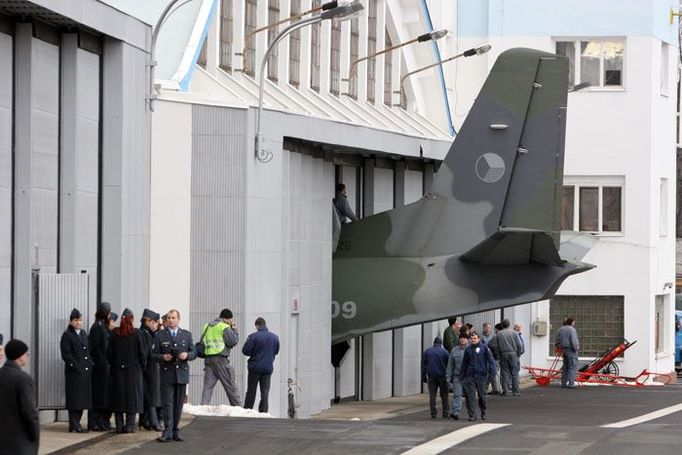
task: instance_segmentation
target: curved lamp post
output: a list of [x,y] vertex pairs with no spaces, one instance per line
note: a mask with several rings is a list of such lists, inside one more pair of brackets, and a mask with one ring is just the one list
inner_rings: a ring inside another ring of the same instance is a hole
[[286,28],[274,39],[267,49],[262,60],[259,72],[259,98],[256,121],[255,153],[255,157],[259,162],[266,163],[272,159],[273,154],[263,149],[263,139],[261,129],[261,118],[263,103],[264,84],[265,72],[269,56],[272,51],[285,36],[296,30],[315,23],[330,19],[337,20],[337,21],[350,19],[360,14],[363,9],[363,6],[360,0],[339,0],[336,7],[323,12],[319,15],[295,23],[290,25]]
[[[339,2],[335,0],[322,4],[322,5],[290,16],[273,23],[263,26],[254,30],[245,37],[244,42],[244,48],[241,53],[242,59],[242,72],[246,67],[246,46],[253,37],[260,32],[265,31],[285,23],[296,21],[307,15],[322,11],[322,12],[331,10],[339,6]],[[341,1],[343,5],[343,0],[341,0]]]
[[410,76],[416,73],[438,66],[461,57],[468,57],[476,55],[481,55],[486,53],[491,49],[491,45],[485,44],[487,45],[482,45],[475,48],[469,49],[461,53],[456,55],[440,61],[417,69],[407,73],[401,77],[400,84],[400,94],[402,99],[403,85],[404,81]]
[[[431,32],[420,35],[417,37],[391,47],[382,50],[356,60],[352,62],[349,71],[349,75],[347,80],[349,85],[349,92],[350,90],[350,84],[355,77],[357,77],[357,66],[360,62],[368,60],[377,56],[394,50],[417,42],[436,41],[448,35],[448,31],[445,29],[439,29]],[[351,95],[348,91],[345,95]]]

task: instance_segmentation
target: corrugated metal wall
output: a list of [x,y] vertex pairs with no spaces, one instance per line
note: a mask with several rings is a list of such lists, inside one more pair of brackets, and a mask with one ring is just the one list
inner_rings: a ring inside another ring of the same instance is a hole
[[11,36],[0,33],[0,215],[0,266],[0,331],[6,339],[10,336],[11,310],[10,306],[11,298],[11,284],[12,216],[10,216],[12,204],[12,153],[13,79],[13,40]]
[[89,327],[88,305],[89,283],[89,274],[39,274],[38,279],[38,301],[36,307],[36,320],[38,321],[36,335],[36,346],[31,351],[37,365],[38,408],[63,408],[65,403],[64,363],[61,359],[60,344],[61,335],[69,323],[69,316],[72,308],[78,308],[83,314],[83,328]]
[[[246,145],[247,111],[229,108],[200,105],[192,105],[192,155],[191,244],[190,248],[191,278],[190,292],[191,324],[190,329],[197,340],[201,336],[203,324],[216,318],[223,308],[230,308],[237,317],[236,322],[240,332],[240,343],[231,357],[238,379],[243,377],[243,356],[239,350],[251,326],[244,319],[244,249],[246,244],[245,225],[245,169],[248,149]],[[192,363],[189,393],[191,402],[199,405],[203,381],[203,361],[199,360]],[[213,403],[227,403],[223,388],[219,385],[214,389]],[[244,382],[240,381],[240,393],[244,395]]]

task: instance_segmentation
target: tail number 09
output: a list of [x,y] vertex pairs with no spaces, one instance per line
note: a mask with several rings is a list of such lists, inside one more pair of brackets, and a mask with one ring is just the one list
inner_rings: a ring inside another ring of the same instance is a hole
[[357,314],[357,307],[355,302],[351,301],[346,301],[341,304],[336,301],[332,301],[332,318],[337,318],[339,315],[346,319],[353,319]]

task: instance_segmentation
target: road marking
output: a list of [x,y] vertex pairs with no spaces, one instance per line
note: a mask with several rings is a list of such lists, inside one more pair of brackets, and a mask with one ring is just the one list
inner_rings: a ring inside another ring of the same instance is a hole
[[403,453],[402,455],[435,455],[449,448],[457,445],[465,441],[496,429],[511,425],[509,424],[502,424],[484,423],[465,427],[442,436],[415,447]]
[[682,411],[682,403],[676,405],[665,408],[637,417],[601,426],[604,428],[624,428],[642,423],[662,417],[677,412]]

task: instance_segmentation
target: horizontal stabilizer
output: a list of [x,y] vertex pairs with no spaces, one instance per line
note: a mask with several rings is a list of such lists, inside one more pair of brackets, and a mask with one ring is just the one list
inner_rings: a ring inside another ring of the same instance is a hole
[[545,232],[523,229],[511,229],[507,228],[498,231],[488,238],[471,249],[460,257],[462,261],[487,265],[515,265],[528,264],[532,262],[562,267],[563,263],[550,234]]

